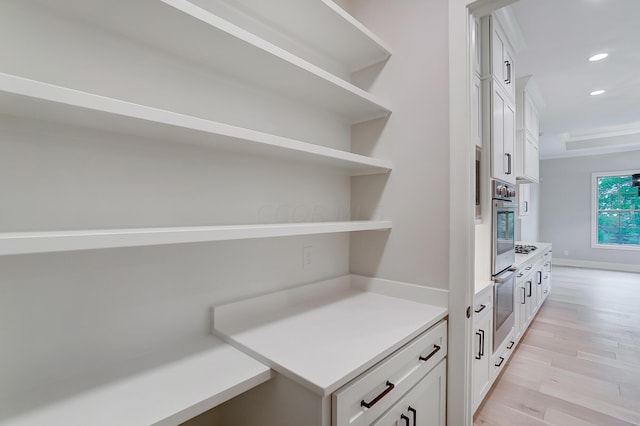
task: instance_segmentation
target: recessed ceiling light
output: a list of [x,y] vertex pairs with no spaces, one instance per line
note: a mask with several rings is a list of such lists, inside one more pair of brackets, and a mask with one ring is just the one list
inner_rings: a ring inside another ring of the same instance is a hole
[[606,58],[609,55],[606,53],[601,53],[594,55],[589,58],[589,61],[593,62],[595,61],[599,61]]
[[605,90],[596,90],[592,92],[589,94],[592,96],[602,95],[601,94],[605,93]]

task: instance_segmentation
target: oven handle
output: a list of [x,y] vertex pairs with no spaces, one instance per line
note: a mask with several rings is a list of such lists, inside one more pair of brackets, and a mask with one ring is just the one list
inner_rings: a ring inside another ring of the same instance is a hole
[[510,280],[513,275],[517,272],[517,269],[513,268],[511,268],[497,276],[494,277],[494,281],[499,284],[504,283]]

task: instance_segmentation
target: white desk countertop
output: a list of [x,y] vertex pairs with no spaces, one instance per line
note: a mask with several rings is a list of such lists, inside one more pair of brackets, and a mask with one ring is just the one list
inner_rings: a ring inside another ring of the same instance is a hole
[[398,293],[398,298],[362,289],[352,284],[350,275],[331,280],[312,284],[234,303],[213,307],[213,325],[216,334],[277,371],[322,396],[327,396],[444,318],[448,311],[444,308],[401,298],[402,288]]
[[[132,360],[126,365],[126,369],[135,369],[124,374],[116,368],[112,371],[97,372],[96,376],[112,378],[108,380],[101,379],[91,384],[92,378],[83,377],[75,381],[70,380],[50,387],[35,390],[27,396],[0,400],[0,426],[84,425],[103,426],[177,425],[246,391],[270,379],[273,374],[268,367],[212,336],[208,336],[190,346],[188,352],[169,360],[158,358],[149,363],[151,357]],[[145,364],[145,368],[138,369],[136,364]]]

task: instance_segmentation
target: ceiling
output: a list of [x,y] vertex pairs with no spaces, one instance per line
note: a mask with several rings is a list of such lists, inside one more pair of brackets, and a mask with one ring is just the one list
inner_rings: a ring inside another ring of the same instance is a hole
[[[521,32],[521,43],[516,43],[517,55],[516,76],[532,75],[545,104],[540,111],[540,158],[550,158],[634,150],[640,150],[640,0],[521,0],[506,9],[514,17]],[[605,51],[609,56],[600,62],[588,62],[589,56]],[[599,96],[589,96],[595,89],[605,89],[605,93]]]

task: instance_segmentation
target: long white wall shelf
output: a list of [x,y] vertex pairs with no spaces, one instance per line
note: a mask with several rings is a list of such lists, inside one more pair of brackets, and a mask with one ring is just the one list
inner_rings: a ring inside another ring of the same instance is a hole
[[[48,388],[43,395],[30,396],[35,401],[0,401],[0,404],[23,405],[31,409],[0,419],[0,426],[85,425],[113,425],[124,426],[161,425],[177,425],[226,401],[270,379],[272,373],[268,367],[213,336],[209,336],[200,346],[199,350],[190,355],[99,386],[85,388],[81,392],[64,395],[64,391],[72,386],[66,382],[60,386]],[[38,405],[38,397],[53,402]]]
[[319,51],[327,54],[339,62],[346,65],[350,72],[354,72],[385,60],[391,56],[391,49],[378,37],[331,0],[230,0],[230,4],[239,5],[242,10],[251,11],[251,15],[263,21],[269,22],[285,31],[291,37],[301,41]]
[[388,172],[392,167],[390,162],[248,129],[106,97],[6,74],[0,72],[0,112],[14,116],[19,116],[75,126],[88,127],[148,137],[153,137],[209,145],[226,150],[247,152],[278,157],[336,168],[350,175],[362,175]]
[[[260,87],[264,87],[298,100],[334,111],[354,123],[386,116],[391,110],[383,102],[367,92],[243,29],[226,21],[186,0],[114,0],[106,3],[102,0],[62,0],[53,2],[38,0],[49,8],[56,8],[66,14],[98,27],[103,27],[146,45],[150,45],[179,57],[204,65],[223,74]],[[105,13],[96,13],[106,8]]]
[[174,244],[293,236],[391,229],[392,221],[360,221],[297,223],[207,226],[151,228],[111,229],[0,233],[0,255],[10,255],[95,249]]

